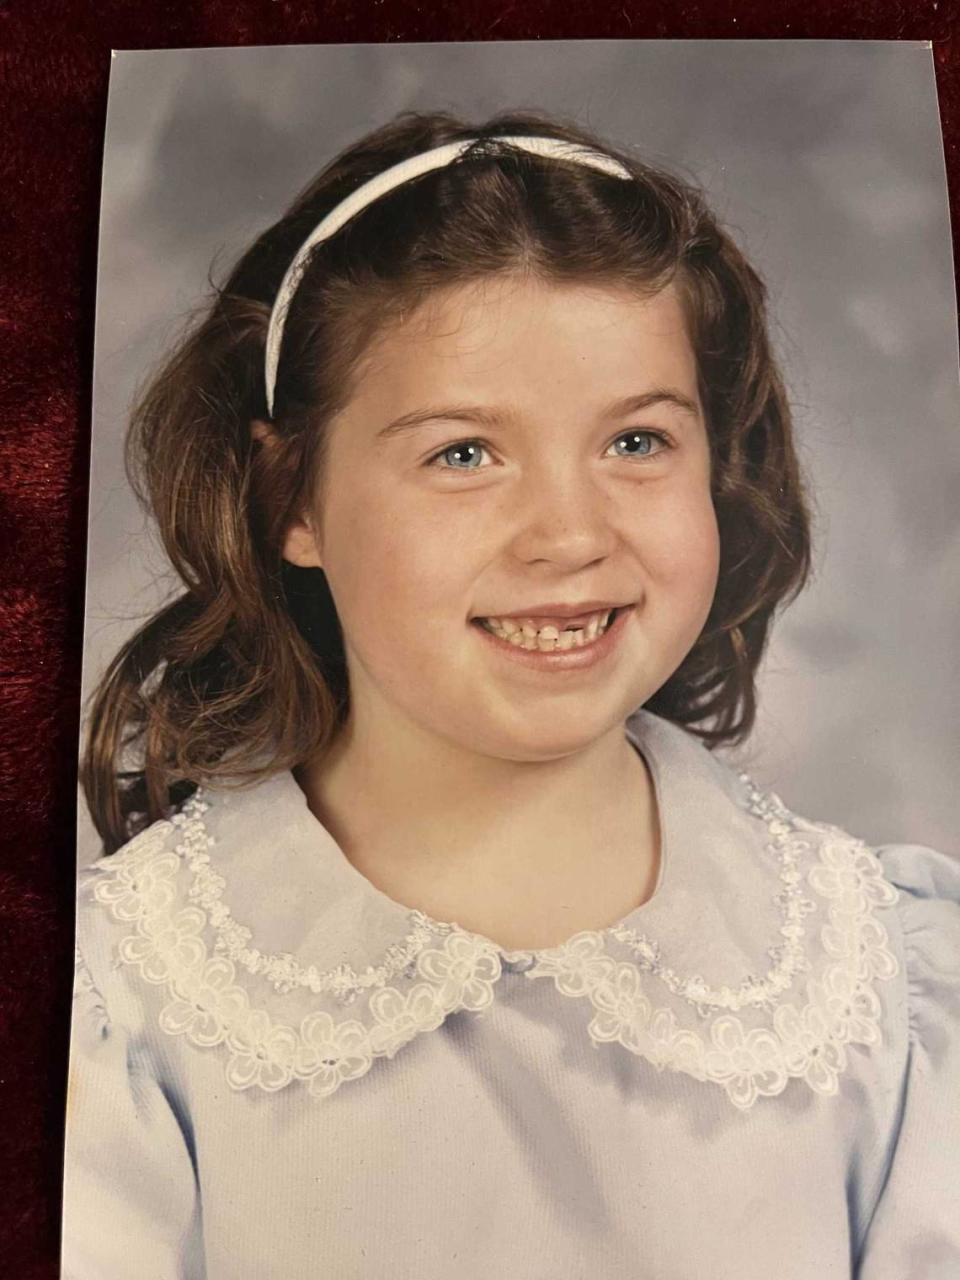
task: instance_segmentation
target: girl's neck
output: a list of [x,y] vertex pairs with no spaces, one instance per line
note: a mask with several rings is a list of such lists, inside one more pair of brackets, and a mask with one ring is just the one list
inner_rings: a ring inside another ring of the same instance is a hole
[[439,919],[454,919],[511,947],[552,946],[578,930],[609,925],[646,900],[655,885],[659,859],[658,817],[653,787],[646,765],[619,728],[575,754],[546,762],[520,762],[476,754],[419,732],[375,736],[349,722],[326,755],[294,771],[311,809],[359,872],[388,895]]

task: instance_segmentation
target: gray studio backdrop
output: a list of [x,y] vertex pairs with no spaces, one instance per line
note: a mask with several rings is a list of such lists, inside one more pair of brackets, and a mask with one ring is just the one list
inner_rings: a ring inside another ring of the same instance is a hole
[[[222,270],[338,149],[403,109],[446,108],[475,119],[511,106],[556,110],[701,182],[769,282],[778,343],[795,405],[799,443],[818,506],[816,580],[780,622],[762,675],[760,723],[734,758],[802,814],[839,823],[873,843],[904,839],[960,853],[957,794],[960,626],[960,408],[955,297],[946,191],[931,50],[925,43],[562,41],[556,42],[325,46],[132,52],[114,54],[106,138],[100,254],[84,676],[85,698],[116,648],[176,586],[123,478],[121,440],[131,396],[201,295],[213,259]],[[84,803],[80,805],[79,862],[83,865],[100,851]]]

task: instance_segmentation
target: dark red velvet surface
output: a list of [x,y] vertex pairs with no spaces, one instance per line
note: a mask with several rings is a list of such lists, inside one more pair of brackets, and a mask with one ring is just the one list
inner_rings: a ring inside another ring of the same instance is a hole
[[3,214],[0,224],[0,537],[2,541],[0,609],[0,769],[3,845],[0,880],[0,1275],[33,1280],[57,1276],[62,1136],[72,960],[76,764],[90,420],[90,396],[100,164],[111,49],[267,44],[586,38],[840,38],[933,40],[955,228],[960,198],[960,14],[954,0],[793,0],[789,3],[662,0],[597,6],[566,0],[470,0],[443,6],[403,1],[197,0],[137,3],[125,0],[0,0],[0,150]]

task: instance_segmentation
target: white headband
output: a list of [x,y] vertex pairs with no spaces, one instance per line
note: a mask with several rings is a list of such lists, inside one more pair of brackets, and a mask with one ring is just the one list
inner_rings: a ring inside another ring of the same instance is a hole
[[[476,142],[478,138],[469,138],[432,149],[396,164],[362,185],[326,215],[299,248],[282,280],[272,309],[267,333],[265,355],[265,383],[268,414],[272,417],[275,385],[282,339],[289,307],[308,265],[309,257],[314,247],[334,234],[348,221],[370,203],[409,180],[450,163]],[[576,162],[627,180],[632,176],[620,162],[604,154],[585,147],[549,137],[529,136],[502,136],[489,139],[540,156]]]

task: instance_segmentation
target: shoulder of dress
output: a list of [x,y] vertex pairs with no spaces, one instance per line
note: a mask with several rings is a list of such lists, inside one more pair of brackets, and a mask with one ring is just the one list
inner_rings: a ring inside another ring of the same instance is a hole
[[921,844],[896,844],[879,847],[877,855],[884,872],[898,892],[897,916],[907,981],[908,1028],[912,1045],[927,1048],[934,1043],[960,1040],[960,859]]
[[960,858],[927,846],[909,843],[895,843],[878,846],[876,851],[886,876],[900,889],[905,897],[916,900],[940,900],[960,905]]

